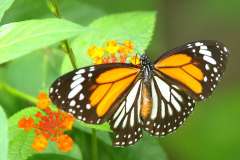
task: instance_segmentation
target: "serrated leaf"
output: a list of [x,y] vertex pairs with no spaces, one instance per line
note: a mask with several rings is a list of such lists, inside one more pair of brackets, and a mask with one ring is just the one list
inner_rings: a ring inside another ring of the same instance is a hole
[[[111,15],[100,18],[92,22],[89,27],[88,32],[86,32],[77,37],[72,43],[72,48],[74,52],[78,66],[80,67],[90,65],[92,64],[92,60],[90,58],[87,54],[87,49],[94,44],[98,46],[102,46],[106,41],[114,39],[120,42],[125,40],[129,40],[133,41],[136,47],[137,51],[140,54],[144,53],[152,38],[155,22],[155,12],[151,12],[135,12],[116,14]],[[62,73],[66,73],[68,71],[72,69],[69,61],[66,56],[64,62],[62,66]]]
[[1,128],[0,133],[0,143],[1,149],[0,160],[7,160],[8,150],[8,127],[7,118],[5,113],[2,107],[0,105],[0,124]]
[[24,160],[26,159],[35,153],[31,146],[32,143],[34,138],[34,131],[26,132],[22,129],[18,128],[18,122],[21,118],[25,117],[32,116],[41,110],[35,107],[30,107],[25,109],[24,109],[10,117],[8,121],[9,127],[9,146],[8,159],[11,160],[16,160],[16,159],[20,160]]
[[1,0],[0,5],[0,22],[6,10],[8,10],[10,6],[11,6],[14,1],[15,0]]
[[60,19],[50,18],[52,19],[33,20],[29,20],[20,22],[16,22],[4,25],[0,27],[0,64],[9,61],[27,54],[37,49],[51,45],[57,42],[62,40],[67,39],[80,34],[86,30],[83,27],[79,25],[66,20]]

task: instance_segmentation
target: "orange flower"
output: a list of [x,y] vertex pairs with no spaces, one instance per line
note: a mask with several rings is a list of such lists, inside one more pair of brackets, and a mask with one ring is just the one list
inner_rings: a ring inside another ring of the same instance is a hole
[[59,149],[60,150],[64,152],[67,152],[71,150],[73,145],[73,141],[72,138],[67,135],[62,135],[58,137],[56,141],[57,145]]
[[74,122],[74,117],[71,115],[64,112],[62,112],[63,117],[62,120],[62,124],[63,128],[67,131],[67,130],[71,130]]
[[19,128],[23,128],[25,132],[26,131],[30,131],[34,126],[34,122],[33,118],[29,117],[29,118],[22,117],[24,118],[20,119],[19,123],[18,121],[18,126]]
[[114,54],[118,51],[119,47],[116,41],[114,40],[109,40],[111,41],[107,41],[105,50],[109,53],[112,54]]
[[[66,143],[68,144],[63,143],[63,139],[62,141],[58,142],[58,138],[63,136],[65,131],[70,130],[71,130],[74,122],[74,117],[60,110],[54,111],[49,107],[50,103],[50,101],[46,93],[42,92],[38,95],[39,102],[37,107],[43,110],[43,112],[38,112],[34,115],[36,120],[36,123],[32,117],[28,118],[22,118],[19,122],[18,126],[26,131],[28,131],[33,128],[36,136],[32,145],[33,149],[34,149],[39,152],[43,151],[47,146],[48,144],[48,140],[57,143],[58,147],[60,144],[60,149],[65,152],[69,151],[71,148],[71,143],[73,143],[71,137],[66,138]],[[69,138],[71,139],[71,141],[70,142]]]
[[50,106],[51,102],[49,98],[46,93],[42,92],[40,92],[38,96],[38,98],[37,107],[41,109],[45,109]]
[[48,145],[48,141],[47,140],[44,136],[40,135],[36,137],[35,137],[34,141],[32,145],[32,146],[37,152],[41,152],[45,149],[46,149]]

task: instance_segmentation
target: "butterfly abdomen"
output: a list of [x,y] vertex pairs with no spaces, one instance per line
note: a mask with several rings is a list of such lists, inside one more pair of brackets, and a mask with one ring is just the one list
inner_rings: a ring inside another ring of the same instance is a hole
[[151,112],[152,108],[152,100],[151,96],[152,97],[150,93],[151,93],[150,90],[150,86],[148,84],[144,83],[143,83],[142,87],[141,102],[141,118],[144,120],[146,120],[149,116]]

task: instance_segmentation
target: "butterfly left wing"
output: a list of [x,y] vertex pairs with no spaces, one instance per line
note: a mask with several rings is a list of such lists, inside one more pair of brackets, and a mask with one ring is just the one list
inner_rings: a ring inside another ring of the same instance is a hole
[[150,90],[152,97],[152,107],[150,112],[147,118],[143,120],[143,126],[144,130],[155,136],[164,136],[175,131],[178,127],[182,125],[185,120],[190,114],[193,110],[195,105],[195,100],[191,97],[187,95],[185,91],[178,87],[170,81],[166,79],[161,78],[157,73],[153,73],[153,76],[151,82],[151,86]]
[[194,42],[191,42],[170,51],[162,55],[155,63],[153,77],[151,82],[152,102],[153,103],[151,113],[147,119],[145,119],[143,123],[144,129],[153,135],[165,135],[174,131],[181,125],[194,109],[195,100],[202,100],[210,95],[222,76],[224,69],[225,69],[226,59],[229,53],[228,49],[220,42],[212,41],[198,41]]
[[114,64],[105,64],[92,66],[79,69],[75,70],[64,75],[57,79],[52,85],[49,92],[50,97],[53,103],[57,105],[61,109],[71,114],[75,117],[85,122],[94,124],[98,124],[102,123],[110,118],[117,108],[119,102],[127,91],[131,88],[137,77],[140,69],[133,65],[127,64],[116,63]]
[[207,98],[212,92],[221,78],[223,73],[225,69],[226,60],[229,53],[228,49],[221,43],[216,41],[210,41],[204,40],[206,41],[199,41],[188,43],[184,45],[174,49],[162,55],[154,64],[155,70],[159,75],[165,79],[168,79],[174,83],[178,86],[183,89],[195,99],[200,100]]

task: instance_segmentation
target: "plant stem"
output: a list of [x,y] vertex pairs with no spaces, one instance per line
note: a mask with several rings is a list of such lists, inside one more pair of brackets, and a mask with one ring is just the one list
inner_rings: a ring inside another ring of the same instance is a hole
[[6,84],[2,83],[0,85],[0,90],[6,91],[7,92],[17,97],[28,101],[34,104],[36,104],[38,100],[34,97],[18,90]]
[[92,129],[92,138],[91,136],[92,140],[91,138],[92,144],[92,160],[98,160],[98,147],[96,146],[98,146],[97,142],[96,131],[95,129]]
[[[74,54],[67,40],[63,40],[61,43],[61,44],[64,48],[63,51],[68,55],[72,65],[74,69],[78,69],[77,68],[76,62]],[[56,15],[56,17],[61,19],[62,18],[60,12],[60,11],[57,0],[49,0],[47,1],[49,8],[54,15],[55,17]]]
[[[72,65],[75,70],[77,67],[76,62],[73,51],[72,50],[67,40],[64,40],[60,43],[63,45],[64,49],[63,49],[68,55]],[[97,160],[98,158],[98,150],[97,143],[96,130],[94,129],[92,129],[92,160]],[[49,8],[54,15],[59,18],[62,18],[61,15],[57,0],[47,0]]]
[[62,46],[63,44],[65,49],[66,47],[66,52],[68,55],[72,65],[74,69],[77,69],[77,67],[74,54],[71,48],[70,47],[70,46],[67,40],[65,40],[61,42],[62,44]]

